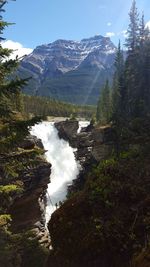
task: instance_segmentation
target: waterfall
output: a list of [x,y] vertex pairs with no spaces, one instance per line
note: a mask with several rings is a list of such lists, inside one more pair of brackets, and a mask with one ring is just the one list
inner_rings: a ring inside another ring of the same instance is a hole
[[[41,139],[45,150],[46,150],[46,157],[47,161],[51,163],[52,167],[51,170],[50,183],[48,184],[47,195],[46,218],[46,222],[48,222],[52,213],[53,213],[59,204],[61,202],[66,199],[67,190],[67,186],[76,178],[78,174],[80,169],[80,165],[76,160],[74,154],[74,148],[70,147],[68,142],[63,140],[59,138],[57,129],[55,127],[53,122],[43,122],[33,126],[31,130],[31,134],[36,136]],[[81,130],[82,124],[80,121],[78,133]],[[84,127],[88,125],[88,121],[86,124],[84,121],[83,125]]]

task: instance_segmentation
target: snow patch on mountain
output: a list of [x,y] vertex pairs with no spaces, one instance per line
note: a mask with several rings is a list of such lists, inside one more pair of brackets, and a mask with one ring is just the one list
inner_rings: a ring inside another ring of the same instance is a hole
[[[32,53],[22,60],[20,69],[22,73],[27,73],[28,75],[33,77],[32,82],[31,89],[34,93],[36,87],[36,93],[44,85],[46,80],[47,92],[50,86],[54,92],[55,90],[57,96],[59,89],[57,86],[58,81],[62,76],[71,71],[79,71],[78,79],[83,78],[82,75],[86,77],[85,73],[90,73],[90,69],[100,70],[104,70],[109,75],[113,66],[115,54],[117,49],[110,39],[109,37],[104,37],[100,35],[95,36],[90,38],[85,38],[80,41],[66,40],[60,39],[48,44],[44,44],[36,47]],[[73,91],[74,85],[77,81],[73,77],[70,81],[68,86],[67,80],[69,76],[62,82],[66,83],[65,88],[71,88],[67,90]],[[54,83],[50,84],[52,79],[55,79]],[[75,88],[80,86],[80,82]],[[89,78],[89,74],[86,76]],[[71,83],[72,87],[69,87]],[[103,77],[100,78],[103,80]]]

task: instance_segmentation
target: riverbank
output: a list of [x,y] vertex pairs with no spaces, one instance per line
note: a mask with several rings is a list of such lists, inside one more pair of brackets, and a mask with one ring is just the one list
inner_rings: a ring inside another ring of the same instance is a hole
[[41,141],[35,137],[28,135],[19,145],[15,150],[6,154],[0,154],[0,200],[1,204],[0,227],[0,266],[14,266],[16,267],[21,266],[30,267],[38,266],[39,263],[46,260],[48,254],[50,243],[49,233],[45,227],[45,196],[51,170],[51,164],[46,161],[44,157],[44,150]]
[[[46,119],[46,121],[53,122],[55,123],[63,121],[70,120],[70,117],[61,117],[47,116]],[[76,121],[86,121],[87,119],[83,117],[78,117],[77,116]]]
[[[119,159],[114,156],[108,148],[113,148],[113,135],[110,127],[97,127],[89,131],[86,129],[81,133],[80,140],[78,143],[83,157],[88,159],[84,149],[85,143],[88,149],[91,139],[91,135],[94,140],[90,154],[98,159],[94,163],[89,159],[90,170],[85,166],[85,173],[76,180],[71,188],[67,201],[57,210],[53,213],[48,227],[51,235],[53,250],[50,255],[48,260],[47,267],[53,266],[58,267],[94,267],[111,267],[127,267],[132,266],[145,267],[149,267],[149,259],[144,259],[144,255],[148,255],[149,241],[149,185],[150,162],[149,153],[140,145],[135,146],[136,139],[130,144],[130,148],[121,155]],[[73,143],[75,141],[73,136]]]

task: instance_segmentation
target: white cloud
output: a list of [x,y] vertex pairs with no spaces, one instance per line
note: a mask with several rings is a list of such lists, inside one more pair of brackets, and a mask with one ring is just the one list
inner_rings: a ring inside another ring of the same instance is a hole
[[127,30],[122,30],[122,31],[117,33],[117,36],[124,36],[122,37],[127,38],[128,34],[127,35]]
[[148,21],[145,26],[145,27],[150,29],[150,21]]
[[115,33],[113,32],[107,32],[105,36],[107,37],[111,37],[115,36]]
[[27,48],[23,47],[23,45],[21,43],[12,41],[13,40],[7,40],[3,42],[2,43],[2,47],[4,48],[8,48],[14,50],[14,51],[10,57],[11,59],[15,59],[17,55],[19,58],[25,55],[31,54],[30,53],[34,50],[30,48]]
[[113,23],[109,22],[108,21],[107,26],[111,26],[112,24]]
[[124,30],[120,32],[122,33],[121,34],[126,38],[127,38],[127,34],[128,36],[127,31],[128,30]]

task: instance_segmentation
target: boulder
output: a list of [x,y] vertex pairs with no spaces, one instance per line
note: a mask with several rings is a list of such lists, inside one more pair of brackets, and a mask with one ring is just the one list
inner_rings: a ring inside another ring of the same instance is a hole
[[27,150],[32,149],[36,146],[37,146],[42,149],[44,149],[44,147],[41,140],[36,137],[37,136],[28,135],[22,142],[19,146],[19,147]]
[[70,144],[74,147],[76,147],[76,139],[77,131],[79,127],[79,125],[78,121],[74,120],[65,120],[67,121],[63,121],[55,123],[55,126],[58,131],[59,137],[67,141],[69,141]]

